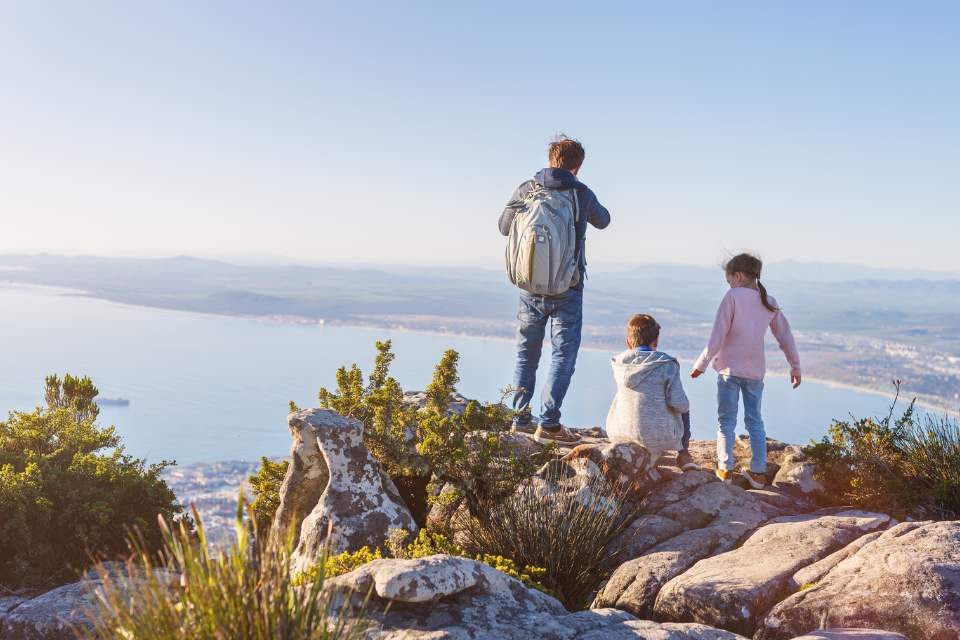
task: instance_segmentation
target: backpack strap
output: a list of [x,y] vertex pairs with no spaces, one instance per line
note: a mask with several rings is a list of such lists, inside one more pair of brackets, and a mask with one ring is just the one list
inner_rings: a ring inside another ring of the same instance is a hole
[[579,209],[580,209],[578,200],[577,189],[574,187],[572,190],[574,209],[574,215],[575,229],[579,222]]

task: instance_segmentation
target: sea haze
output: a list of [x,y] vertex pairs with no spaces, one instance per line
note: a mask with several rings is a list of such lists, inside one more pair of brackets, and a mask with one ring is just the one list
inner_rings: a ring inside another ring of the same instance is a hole
[[[127,444],[128,452],[151,460],[174,459],[181,463],[285,455],[290,441],[286,425],[287,404],[290,399],[305,407],[315,406],[319,386],[333,386],[336,367],[355,362],[369,371],[376,339],[392,338],[397,356],[393,372],[406,389],[422,389],[430,380],[432,367],[447,347],[461,352],[461,392],[470,397],[494,401],[512,376],[513,346],[508,340],[422,333],[390,329],[304,324],[157,309],[111,302],[54,290],[19,286],[4,286],[0,288],[0,333],[4,338],[0,376],[0,410],[29,410],[41,401],[44,375],[67,372],[92,376],[104,397],[130,399],[129,407],[102,407],[101,424],[114,424]],[[808,382],[794,392],[783,377],[769,376],[764,401],[769,436],[797,443],[822,436],[833,417],[885,413],[889,400],[879,395]],[[583,350],[564,410],[565,422],[575,426],[602,425],[614,389],[607,350]],[[684,383],[692,402],[694,438],[713,438],[715,427],[715,385],[712,373],[704,378]],[[664,349],[671,350],[670,333],[664,335]]]

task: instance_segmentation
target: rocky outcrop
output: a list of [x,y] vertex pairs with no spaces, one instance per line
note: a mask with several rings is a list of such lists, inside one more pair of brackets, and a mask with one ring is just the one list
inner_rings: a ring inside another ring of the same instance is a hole
[[825,623],[840,626],[880,628],[901,633],[913,640],[954,640],[960,636],[960,521],[942,522],[910,522],[897,525],[834,566],[821,580],[777,604],[759,625],[756,636],[758,640],[781,640],[821,627]]
[[656,461],[651,459],[650,452],[644,447],[636,443],[625,442],[581,444],[562,457],[561,461],[571,467],[575,474],[592,479],[601,479],[615,495],[625,495],[632,494],[640,497],[646,495],[653,483],[649,472]]
[[329,481],[329,472],[319,445],[315,428],[299,420],[295,422],[291,419],[288,423],[292,438],[292,444],[289,463],[280,491],[280,501],[274,517],[273,525],[274,531],[284,536],[292,527],[294,540],[299,540],[302,522],[318,503]]
[[290,414],[288,421],[296,445],[298,438],[302,446],[294,455],[303,454],[302,477],[288,476],[283,483],[289,492],[281,495],[281,501],[289,504],[285,517],[292,518],[294,513],[302,513],[306,506],[303,501],[318,493],[316,485],[324,478],[310,443],[315,442],[328,471],[327,482],[312,508],[300,525],[299,541],[294,554],[294,564],[298,571],[313,563],[326,550],[333,554],[366,546],[375,547],[382,546],[390,528],[402,528],[412,532],[417,529],[412,516],[399,495],[393,483],[363,444],[363,428],[361,423],[328,410],[312,409]]
[[755,531],[739,548],[700,561],[687,571],[664,585],[657,597],[653,610],[661,618],[705,623],[747,635],[753,634],[757,619],[790,592],[790,581],[794,573],[867,533],[885,526],[891,521],[887,515],[857,511],[848,511],[829,515],[813,514],[777,518]]
[[364,636],[370,640],[426,639],[431,638],[527,640],[533,638],[545,640],[657,639],[674,640],[744,640],[741,636],[695,624],[662,624],[638,620],[627,613],[608,609],[568,613],[558,601],[543,593],[526,587],[516,580],[484,564],[464,558],[437,555],[415,560],[377,560],[330,582],[330,587],[343,593],[348,612],[359,613],[376,624]]
[[622,564],[615,570],[595,601],[595,607],[613,607],[628,611],[640,617],[651,617],[655,600],[662,586],[694,565],[698,560],[730,550],[749,533],[772,517],[782,515],[783,511],[737,487],[716,481],[713,475],[704,471],[691,471],[680,475],[652,492],[644,504],[648,515],[658,515],[657,526],[663,532],[671,526],[660,518],[674,522],[683,531],[643,551],[640,556]]

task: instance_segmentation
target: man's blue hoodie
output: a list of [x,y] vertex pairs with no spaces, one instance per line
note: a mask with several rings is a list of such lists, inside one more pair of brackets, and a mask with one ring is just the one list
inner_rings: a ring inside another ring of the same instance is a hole
[[579,206],[579,220],[576,231],[578,263],[581,276],[578,283],[572,288],[582,290],[586,274],[585,241],[587,223],[601,230],[610,224],[610,215],[607,209],[601,205],[593,192],[569,171],[558,168],[544,168],[538,172],[533,180],[524,181],[515,191],[499,219],[499,229],[504,236],[508,236],[516,213],[524,207],[524,198],[534,186],[535,182],[549,189],[566,190],[576,188]]

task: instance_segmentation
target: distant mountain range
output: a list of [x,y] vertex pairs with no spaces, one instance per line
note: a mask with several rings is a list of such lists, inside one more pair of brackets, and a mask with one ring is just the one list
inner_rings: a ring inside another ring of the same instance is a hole
[[[342,267],[319,265],[245,265],[191,257],[141,259],[0,254],[0,282],[61,287],[82,291],[84,295],[141,306],[229,315],[268,317],[297,321],[368,325],[508,337],[515,331],[516,292],[499,269],[400,266]],[[946,407],[960,399],[960,278],[947,273],[881,269],[853,265],[786,262],[768,266],[764,280],[796,328],[808,371],[817,377],[886,390],[892,378],[904,378],[911,390]],[[585,311],[585,342],[609,348],[621,344],[624,323],[633,313],[648,312],[658,317],[673,348],[679,355],[692,355],[702,347],[718,302],[727,287],[719,267],[672,265],[590,266]]]

